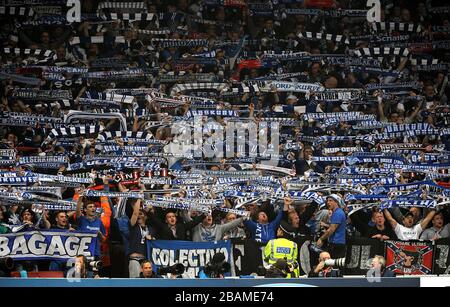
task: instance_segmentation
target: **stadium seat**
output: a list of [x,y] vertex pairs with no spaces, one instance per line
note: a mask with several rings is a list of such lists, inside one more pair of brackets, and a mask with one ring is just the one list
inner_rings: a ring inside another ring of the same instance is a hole
[[[27,272],[28,278],[64,278],[64,272],[62,271],[41,271],[37,272]],[[18,271],[15,271],[11,272],[11,277],[20,278],[20,272]]]

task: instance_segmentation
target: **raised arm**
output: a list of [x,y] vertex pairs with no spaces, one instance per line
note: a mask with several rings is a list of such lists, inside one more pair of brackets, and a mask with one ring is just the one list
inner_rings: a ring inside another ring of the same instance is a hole
[[76,219],[78,220],[82,215],[82,209],[84,197],[83,193],[84,191],[83,187],[82,189],[81,187],[78,191],[77,207],[76,210]]
[[435,215],[436,214],[436,210],[433,209],[433,210],[429,212],[425,218],[424,218],[420,224],[423,230],[424,229],[427,227],[427,226],[431,221]]
[[392,216],[388,209],[384,209],[384,213],[386,218],[391,225],[394,230],[396,229],[394,228],[396,228],[398,224],[397,222]]
[[139,215],[141,203],[141,199],[138,199],[134,205],[133,206],[133,213],[130,219],[130,222],[131,226],[135,226],[137,222]]
[[285,198],[284,199],[284,205],[283,210],[279,210],[279,211],[276,217],[271,223],[273,225],[275,225],[275,227],[278,227],[281,222],[283,215],[288,211],[289,207],[293,202],[293,201],[291,198],[287,197]]
[[224,233],[237,227],[244,221],[244,218],[241,217],[225,224],[219,226],[223,229],[222,230]]
[[363,210],[359,210],[351,215],[350,218],[352,222],[352,223],[359,232],[365,236],[368,234],[369,227],[366,221],[365,220],[366,214]]
[[203,221],[203,220],[205,216],[206,215],[202,214],[195,217],[189,222],[185,223],[185,229],[188,230],[192,229],[193,228]]

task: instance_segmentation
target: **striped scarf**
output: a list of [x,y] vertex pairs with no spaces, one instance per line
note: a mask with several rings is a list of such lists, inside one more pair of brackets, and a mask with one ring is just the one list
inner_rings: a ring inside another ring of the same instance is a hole
[[408,57],[410,53],[408,49],[406,48],[395,48],[383,47],[381,48],[375,47],[373,48],[361,48],[354,51],[354,54],[358,57],[370,57],[379,56],[383,57],[388,56],[395,56]]
[[232,117],[237,117],[239,116],[237,112],[233,110],[191,110],[187,112],[186,116],[187,118],[191,118],[197,116],[213,116]]
[[134,97],[129,95],[119,94],[114,91],[99,92],[91,91],[86,91],[83,95],[83,97],[94,99],[110,100],[127,104],[129,104],[133,103]]
[[129,131],[105,131],[103,132],[98,134],[97,140],[101,142],[105,142],[106,140],[119,138],[125,141],[132,139],[148,141],[152,139],[152,135],[146,132],[142,131],[135,132]]
[[11,97],[16,98],[31,100],[57,100],[72,99],[72,95],[71,91],[67,90],[45,90],[33,89],[17,88],[13,90]]
[[392,32],[390,31],[399,32],[407,32],[418,33],[422,32],[422,29],[420,25],[409,23],[386,22],[374,22],[376,23],[372,23],[372,27],[373,31],[380,32]]
[[80,126],[76,127],[76,126],[57,128],[59,129],[52,129],[47,138],[45,142],[46,143],[47,143],[56,138],[65,137],[76,137],[83,136],[100,133],[102,129],[100,126],[96,125],[87,125],[85,126]]
[[157,15],[150,13],[120,13],[106,12],[101,15],[101,19],[107,20],[111,20],[132,21],[150,21],[157,22],[158,20]]
[[331,34],[325,33],[303,32],[300,32],[298,35],[298,38],[303,39],[321,40],[323,39],[339,43],[343,43],[347,45],[351,44],[350,43],[350,39],[342,35]]
[[107,43],[111,44],[116,43],[122,43],[122,44],[126,43],[125,38],[124,36],[117,36],[113,37],[99,36],[81,37],[75,36],[75,37],[70,38],[69,45],[74,46],[72,45],[87,44],[102,44]]
[[178,47],[190,47],[207,46],[209,43],[209,41],[205,39],[172,39],[156,38],[152,38],[150,43],[158,43],[161,48]]
[[22,16],[27,17],[33,17],[35,13],[35,12],[31,7],[13,6],[4,7],[6,6],[0,6],[0,15]]
[[326,90],[315,94],[315,98],[319,100],[332,101],[344,101],[355,100],[360,99],[363,95],[364,91],[360,89],[340,89],[336,90]]
[[127,125],[126,118],[120,113],[106,113],[102,114],[89,112],[70,110],[69,113],[64,116],[64,121],[65,123],[69,123],[74,120],[87,120],[96,121],[104,119],[118,119],[120,123],[121,127],[122,130],[126,131],[127,129]]
[[189,91],[203,89],[209,89],[220,90],[220,89],[228,86],[227,83],[211,83],[208,82],[204,83],[193,83],[177,84],[171,89],[170,96],[176,96],[176,94],[186,91]]
[[44,62],[57,59],[57,55],[51,50],[47,50],[22,48],[10,48],[6,47],[4,48],[0,48],[0,53],[7,55],[14,55],[23,57],[27,57],[31,56],[34,57],[43,58],[42,60],[37,62]]
[[8,80],[8,79],[18,83],[21,83],[36,86],[41,84],[41,79],[30,77],[20,76],[22,75],[16,74],[10,74],[2,72],[0,72],[0,79],[4,80]]

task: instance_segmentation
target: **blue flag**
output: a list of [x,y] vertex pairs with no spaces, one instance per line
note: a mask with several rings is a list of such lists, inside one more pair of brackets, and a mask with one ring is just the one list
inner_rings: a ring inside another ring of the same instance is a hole
[[81,254],[87,257],[94,257],[97,241],[97,233],[68,232],[50,231],[34,231],[13,233],[0,235],[0,258],[9,257],[18,260],[54,260],[69,259]]

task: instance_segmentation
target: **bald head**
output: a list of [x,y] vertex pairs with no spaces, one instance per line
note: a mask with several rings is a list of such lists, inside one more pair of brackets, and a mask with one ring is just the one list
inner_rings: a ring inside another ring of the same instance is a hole
[[327,252],[321,252],[319,256],[319,261],[325,261],[329,259],[331,259],[331,257],[329,253]]

